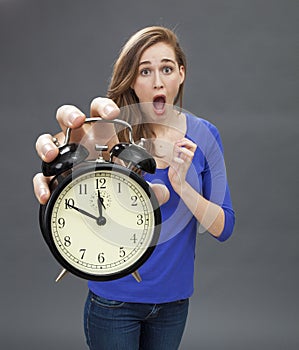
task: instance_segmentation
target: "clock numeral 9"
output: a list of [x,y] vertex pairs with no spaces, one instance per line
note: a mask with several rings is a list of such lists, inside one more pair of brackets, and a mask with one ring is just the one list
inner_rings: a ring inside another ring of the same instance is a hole
[[104,253],[99,253],[98,256],[98,262],[100,263],[104,263],[105,261]]
[[60,217],[57,221],[58,225],[59,230],[60,229],[64,228],[65,224],[65,219],[61,217],[61,219]]

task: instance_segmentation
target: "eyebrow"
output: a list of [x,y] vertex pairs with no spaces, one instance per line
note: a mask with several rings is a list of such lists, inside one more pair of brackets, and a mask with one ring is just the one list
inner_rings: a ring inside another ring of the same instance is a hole
[[[177,63],[173,60],[168,58],[164,58],[160,61],[163,63],[167,63],[170,62],[174,64],[175,64]],[[144,64],[151,64],[151,61],[147,60],[143,61],[142,60],[139,64],[139,66],[143,65]]]

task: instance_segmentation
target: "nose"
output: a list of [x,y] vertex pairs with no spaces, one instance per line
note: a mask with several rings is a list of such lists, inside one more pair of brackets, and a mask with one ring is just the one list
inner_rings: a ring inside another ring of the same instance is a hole
[[160,89],[164,87],[161,77],[159,72],[158,71],[155,75],[154,82],[154,86],[153,84],[154,89]]

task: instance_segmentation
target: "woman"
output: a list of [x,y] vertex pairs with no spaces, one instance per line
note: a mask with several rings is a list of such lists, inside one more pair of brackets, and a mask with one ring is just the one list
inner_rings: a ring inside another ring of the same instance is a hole
[[[169,350],[178,349],[183,334],[188,311],[188,301],[193,292],[194,259],[196,238],[198,230],[206,230],[220,241],[224,241],[231,235],[234,225],[234,216],[225,171],[220,137],[216,128],[207,121],[177,109],[174,105],[179,101],[181,108],[186,69],[186,59],[175,35],[171,30],[161,27],[149,27],[138,32],[129,39],[115,64],[107,98],[98,98],[92,101],[90,115],[110,119],[119,116],[119,108],[134,105],[134,113],[124,113],[125,117],[133,126],[135,141],[144,138],[157,163],[157,172],[153,175],[145,174],[145,179],[152,183],[161,204],[162,222],[161,239],[152,256],[139,270],[143,282],[137,283],[131,275],[117,280],[106,282],[89,281],[89,292],[85,307],[85,316],[84,321],[86,338],[90,349],[130,349]],[[63,131],[68,127],[78,130],[73,136],[79,140],[84,132],[79,128],[85,120],[85,115],[74,106],[63,106],[57,110],[57,119]],[[48,162],[54,159],[58,152],[51,135],[46,134],[39,137],[36,144],[37,151],[41,158]],[[49,197],[48,179],[44,178],[41,174],[37,174],[34,179],[35,193],[40,203],[45,203]],[[101,124],[100,136],[112,145],[117,139],[111,139],[111,134],[115,134],[111,124]],[[126,138],[126,133],[120,132],[117,137],[122,140]],[[62,139],[62,133],[55,138]]]

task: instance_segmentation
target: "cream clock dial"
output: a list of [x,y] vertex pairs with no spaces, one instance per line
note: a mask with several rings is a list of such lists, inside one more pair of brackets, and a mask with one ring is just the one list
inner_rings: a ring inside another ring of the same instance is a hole
[[97,280],[108,280],[122,277],[137,270],[150,256],[157,242],[159,234],[160,216],[156,199],[147,183],[140,178],[137,174],[123,167],[109,164],[98,164],[95,169],[94,165],[81,169],[65,178],[63,182],[59,184],[57,195],[51,198],[50,202],[41,213],[42,220],[41,224],[51,251],[63,267],[69,271],[83,278]]

